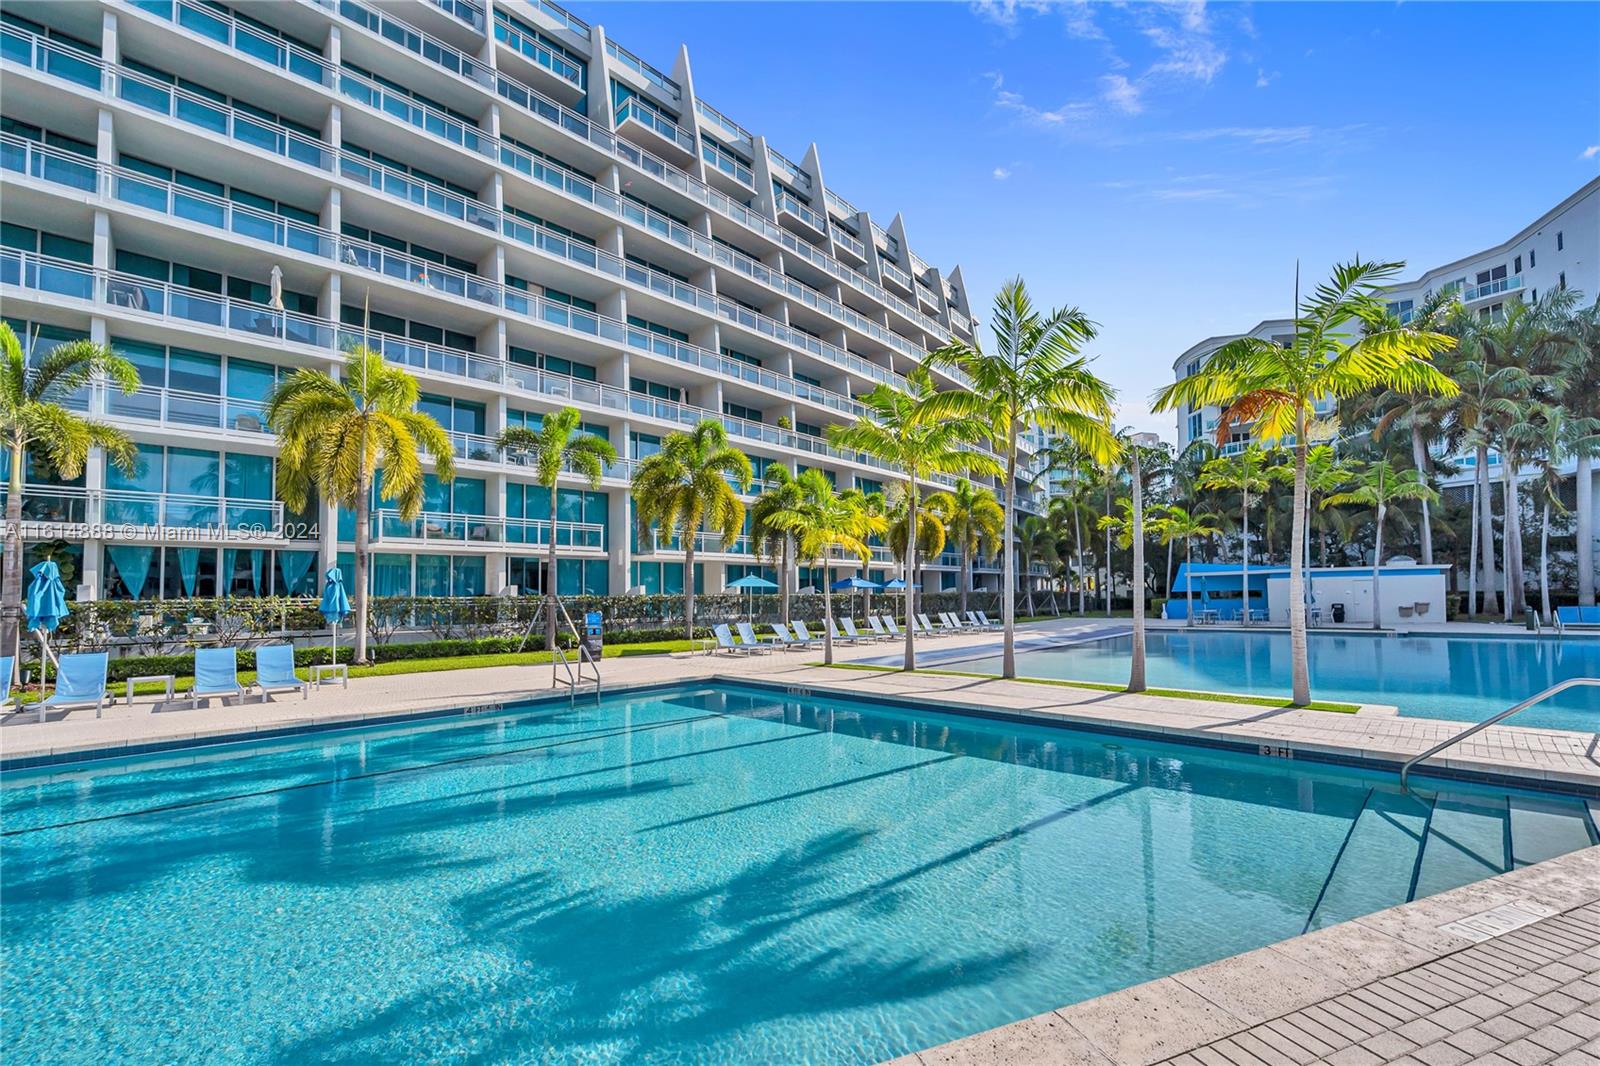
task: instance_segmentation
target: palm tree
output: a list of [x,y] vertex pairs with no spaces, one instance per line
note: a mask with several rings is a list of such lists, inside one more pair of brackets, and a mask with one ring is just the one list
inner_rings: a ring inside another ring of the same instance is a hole
[[780,617],[784,624],[789,624],[791,612],[791,597],[795,569],[793,537],[775,520],[776,516],[795,510],[803,500],[803,491],[797,478],[787,466],[775,462],[768,465],[763,478],[766,487],[750,508],[751,545],[752,553],[775,563],[780,572]]
[[1192,512],[1177,504],[1170,504],[1164,508],[1163,515],[1150,524],[1163,543],[1170,544],[1181,541],[1184,551],[1186,582],[1186,626],[1193,626],[1193,600],[1192,543],[1193,539],[1220,535],[1222,531],[1214,516],[1206,512],[1196,511]]
[[369,602],[370,514],[373,484],[381,468],[378,498],[394,502],[402,520],[412,521],[423,507],[425,479],[419,453],[425,450],[433,456],[437,479],[448,482],[454,478],[453,451],[447,432],[432,418],[415,410],[420,393],[416,379],[406,370],[386,363],[381,353],[362,344],[350,348],[339,380],[319,369],[301,368],[279,383],[268,398],[265,413],[268,427],[278,436],[280,448],[276,479],[278,496],[294,511],[304,511],[314,489],[323,498],[355,512],[356,663],[366,662]]
[[[922,509],[920,483],[934,474],[965,474],[992,475],[999,470],[992,458],[972,450],[971,444],[982,437],[985,427],[969,416],[943,417],[930,406],[937,394],[930,371],[920,366],[908,374],[905,391],[881,384],[857,400],[867,409],[851,425],[827,427],[828,442],[838,449],[869,454],[900,471],[908,524],[906,573],[916,575],[921,538],[917,528]],[[908,578],[904,592],[906,624],[903,670],[915,670],[915,632],[908,620],[914,616],[916,583]]]
[[1241,532],[1240,545],[1242,602],[1241,620],[1247,627],[1250,623],[1250,515],[1252,494],[1258,496],[1266,492],[1270,484],[1265,452],[1249,444],[1232,455],[1225,455],[1207,462],[1202,469],[1198,484],[1202,488],[1219,491],[1238,491],[1241,495]]
[[1573,340],[1563,351],[1557,376],[1562,386],[1560,401],[1572,426],[1568,444],[1576,464],[1576,548],[1579,603],[1587,606],[1595,603],[1595,534],[1593,522],[1593,461],[1600,452],[1600,300],[1569,316],[1565,328]]
[[949,537],[955,541],[960,552],[961,568],[959,606],[964,614],[968,607],[968,594],[973,578],[973,561],[984,545],[994,546],[999,540],[1004,521],[1004,513],[993,491],[984,487],[975,487],[967,478],[960,478],[953,489],[932,494],[928,500],[928,507],[940,515]]
[[[1253,436],[1268,443],[1293,439],[1295,474],[1289,589],[1293,702],[1301,706],[1310,702],[1303,553],[1305,526],[1306,461],[1310,428],[1318,403],[1360,395],[1378,389],[1451,395],[1458,387],[1431,363],[1431,355],[1449,348],[1453,341],[1439,332],[1388,329],[1382,284],[1403,270],[1403,263],[1369,263],[1358,260],[1334,268],[1333,276],[1296,307],[1294,335],[1287,345],[1252,337],[1239,338],[1220,347],[1197,372],[1157,391],[1154,409],[1221,407],[1217,439],[1226,440],[1235,424],[1253,424]],[[1356,338],[1346,333],[1352,324],[1365,330]]]
[[[1564,408],[1552,404],[1540,407],[1532,426],[1538,438],[1537,461],[1536,497],[1541,506],[1540,552],[1539,562],[1540,616],[1546,624],[1553,624],[1549,578],[1549,545],[1552,511],[1565,513],[1566,508],[1559,494],[1562,482],[1561,465],[1572,449],[1574,438],[1585,432],[1570,420]],[[1580,541],[1578,547],[1580,555],[1583,549]]]
[[686,638],[694,640],[694,566],[698,533],[707,522],[725,550],[740,536],[745,518],[745,508],[730,478],[743,490],[749,489],[754,476],[748,456],[730,445],[723,423],[706,419],[687,432],[671,432],[663,438],[660,450],[640,461],[632,485],[637,520],[643,536],[649,536],[652,525],[671,532],[683,545]]
[[1109,427],[1113,390],[1090,371],[1080,348],[1095,336],[1095,327],[1078,308],[1068,308],[1042,314],[1035,309],[1020,277],[1007,282],[996,296],[991,321],[997,351],[990,355],[959,340],[936,350],[928,356],[929,365],[958,367],[970,378],[970,391],[941,392],[929,405],[935,418],[957,417],[982,420],[1003,458],[1005,495],[1002,569],[1003,677],[1015,678],[1015,556],[1012,550],[1016,520],[1018,442],[1028,432],[1039,429],[1073,441],[1098,462],[1110,462],[1119,447]]
[[23,594],[22,508],[28,451],[36,449],[62,479],[75,479],[84,469],[92,447],[100,447],[118,468],[132,475],[137,469],[137,452],[130,438],[112,426],[84,418],[61,403],[100,376],[127,395],[138,390],[139,378],[134,366],[104,345],[84,339],[57,345],[31,366],[12,327],[0,321],[0,431],[4,432],[10,463],[4,547],[4,574],[0,589],[0,653],[15,658],[19,652]]
[[[1019,526],[1017,542],[1020,566],[1024,578],[1026,592],[1025,611],[1028,616],[1034,616],[1034,584],[1031,573],[1031,566],[1035,559],[1052,569],[1059,562],[1056,533],[1047,518],[1039,516],[1027,516]],[[1052,604],[1055,596],[1052,591]]]
[[1375,538],[1372,563],[1373,629],[1381,629],[1380,571],[1382,559],[1384,529],[1390,503],[1398,501],[1437,502],[1438,494],[1428,484],[1422,472],[1414,469],[1395,469],[1387,458],[1382,458],[1352,473],[1357,483],[1352,487],[1327,495],[1320,505],[1325,508],[1352,505],[1374,508]]
[[[915,582],[920,588],[922,576],[920,564],[918,573],[912,574],[909,568],[910,561],[906,547],[911,520],[904,487],[897,482],[890,485],[881,513],[888,521],[886,537],[895,559],[903,567],[903,579],[909,583]],[[937,558],[944,550],[948,534],[943,515],[931,506],[927,498],[921,502],[915,521],[917,532],[917,556],[919,560]]]
[[585,478],[591,490],[598,490],[607,464],[615,462],[618,454],[610,442],[596,435],[581,430],[582,414],[577,408],[567,407],[542,417],[538,430],[520,426],[508,427],[497,438],[496,447],[506,451],[523,453],[530,458],[536,483],[547,490],[549,499],[549,517],[545,587],[546,649],[555,649],[557,634],[557,551],[558,479],[564,471],[571,470]]
[[[815,567],[824,566],[836,548],[856,555],[864,566],[870,562],[871,554],[868,538],[886,532],[887,524],[883,517],[868,513],[863,495],[853,490],[842,494],[837,493],[819,470],[807,470],[797,478],[802,496],[799,506],[773,514],[773,523],[795,539],[799,556]],[[823,581],[825,665],[833,662],[831,582],[825,572]]]

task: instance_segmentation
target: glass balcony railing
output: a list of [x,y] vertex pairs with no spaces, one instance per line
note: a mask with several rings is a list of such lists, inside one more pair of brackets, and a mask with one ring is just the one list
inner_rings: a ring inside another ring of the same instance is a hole
[[810,176],[797,165],[775,150],[769,147],[767,151],[769,162],[776,171],[787,181],[803,192],[809,194],[812,190],[812,182]]
[[399,198],[424,209],[494,232],[499,231],[499,212],[479,202],[348,152],[340,152],[337,157],[338,172],[341,176],[393,197]]
[[797,218],[822,236],[826,236],[829,231],[827,221],[823,216],[788,193],[780,191],[774,196],[778,212],[785,212]]
[[435,6],[481,33],[485,27],[484,8],[474,0],[430,0]]
[[445,113],[418,103],[413,99],[346,69],[340,71],[339,88],[342,95],[399,120],[433,136],[491,159],[495,158],[495,142],[482,130]]
[[830,224],[829,231],[834,242],[847,249],[859,259],[865,260],[866,251],[864,242],[850,234],[839,226]]
[[753,190],[754,186],[753,172],[749,166],[714,142],[703,137],[701,143],[701,156],[706,163]]
[[858,209],[848,201],[831,190],[825,190],[825,200],[828,210],[841,220],[854,220],[859,213]]
[[678,83],[614,42],[608,39],[606,43],[606,53],[624,66],[638,74],[673,100],[681,100],[681,89]]
[[0,134],[0,169],[76,190],[98,193],[100,186],[100,167],[93,159],[46,146],[39,143],[9,134]]
[[335,239],[339,260],[347,265],[370,271],[412,286],[423,288],[440,295],[463,299],[493,307],[501,307],[501,286],[491,280],[377,245],[340,236]]
[[497,11],[494,29],[495,38],[505,44],[537,65],[581,90],[584,82],[584,70],[564,56],[558,54],[537,40],[523,33],[500,16]]
[[691,155],[695,154],[695,142],[691,134],[658,111],[634,97],[626,101],[618,108],[615,115],[616,123],[619,128],[626,122],[632,121],[674,143],[678,148]]
[[[403,518],[397,510],[384,508],[374,511],[371,517],[372,535],[376,541],[399,541],[465,545],[508,544],[548,544],[552,522],[540,519],[502,518],[497,516],[430,512],[424,512],[411,519]],[[558,545],[601,550],[605,547],[606,526],[596,523],[558,521],[553,523]]]
[[880,271],[884,277],[900,285],[907,291],[912,291],[913,283],[910,274],[888,260],[880,258],[879,263]]
[[323,170],[332,169],[333,150],[327,143],[162,82],[118,68],[109,72],[115,85],[115,95],[128,102],[174,119],[186,125],[206,130],[254,148]]
[[754,141],[752,135],[741,126],[703,101],[696,99],[696,111],[705,120],[720,129],[725,137],[733,144],[750,152],[754,152]]
[[528,0],[529,4],[541,13],[549,17],[567,30],[583,40],[589,40],[591,35],[589,25],[581,19],[548,0]]
[[98,382],[94,387],[94,411],[110,417],[155,422],[175,427],[260,433],[267,433],[263,401],[142,385],[134,394],[124,394]]
[[333,11],[364,29],[446,71],[483,86],[493,88],[494,76],[490,69],[475,58],[421,31],[386,11],[368,6],[355,0],[313,0],[326,9]]
[[1471,302],[1509,291],[1520,290],[1523,286],[1523,280],[1521,275],[1516,275],[1500,279],[1466,289],[1462,295],[1462,302]]
[[317,84],[327,86],[333,85],[333,69],[321,56],[234,18],[226,9],[186,0],[127,0],[132,6],[221,44],[255,60],[278,68]]
[[4,24],[0,29],[0,58],[97,91],[103,91],[105,73],[104,65],[98,57],[57,43],[9,24]]

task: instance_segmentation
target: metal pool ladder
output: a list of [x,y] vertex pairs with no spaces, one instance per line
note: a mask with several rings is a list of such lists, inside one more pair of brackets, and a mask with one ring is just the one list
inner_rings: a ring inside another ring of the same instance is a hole
[[1405,762],[1400,772],[1401,791],[1409,791],[1407,782],[1409,773],[1414,765],[1473,735],[1557,694],[1568,689],[1581,686],[1600,686],[1600,678],[1572,678],[1556,684],[1468,728]]

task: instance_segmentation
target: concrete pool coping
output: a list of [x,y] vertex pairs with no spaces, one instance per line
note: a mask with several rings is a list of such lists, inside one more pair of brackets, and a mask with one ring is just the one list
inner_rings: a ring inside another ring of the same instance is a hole
[[1580,1063],[1592,1060],[1572,1053],[1600,1056],[1600,846],[1573,853],[898,1058],[890,1066],[993,1066],[999,1064],[1070,1066],[1273,1066],[1310,1063],[1485,1064]]

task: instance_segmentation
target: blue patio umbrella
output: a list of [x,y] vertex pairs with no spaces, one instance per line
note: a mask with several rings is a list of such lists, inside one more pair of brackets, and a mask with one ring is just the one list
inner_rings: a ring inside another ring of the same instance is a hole
[[902,579],[898,578],[894,578],[887,582],[881,587],[885,590],[903,590],[906,586],[906,582]]
[[333,662],[337,663],[337,634],[340,621],[350,613],[351,605],[343,583],[342,573],[336,565],[326,570],[324,589],[319,607],[319,611],[332,628],[333,638]]
[[852,590],[863,590],[865,594],[864,611],[870,615],[870,595],[871,591],[880,589],[884,586],[858,576],[851,576],[835,582],[831,587],[833,591]]
[[729,583],[725,587],[729,589],[739,589],[750,593],[747,602],[747,614],[753,622],[753,598],[755,590],[771,591],[779,588],[778,584],[757,575],[751,574]]
[[47,635],[55,631],[61,622],[69,613],[65,591],[58,566],[54,561],[46,559],[31,568],[32,577],[25,595],[26,626],[29,631],[37,633],[41,647],[41,675],[43,675],[45,661],[52,659]]

